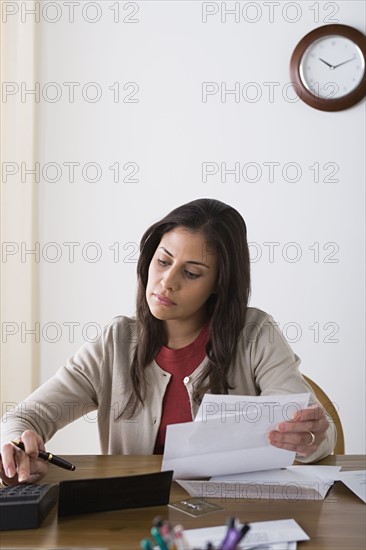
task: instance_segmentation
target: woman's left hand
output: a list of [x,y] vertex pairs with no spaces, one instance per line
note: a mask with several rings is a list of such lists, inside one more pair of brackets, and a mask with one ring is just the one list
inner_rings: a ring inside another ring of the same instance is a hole
[[296,412],[292,420],[283,422],[278,425],[275,430],[269,433],[269,442],[276,447],[296,452],[300,456],[307,457],[315,452],[321,443],[326,438],[325,433],[329,425],[329,422],[322,406],[318,403]]

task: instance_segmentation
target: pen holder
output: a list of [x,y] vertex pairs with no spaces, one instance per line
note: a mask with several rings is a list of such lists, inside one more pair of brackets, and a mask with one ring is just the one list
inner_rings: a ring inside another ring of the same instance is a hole
[[238,527],[235,518],[230,517],[227,522],[227,531],[223,541],[216,547],[209,541],[207,541],[204,548],[191,549],[185,537],[183,528],[180,524],[173,528],[170,523],[159,518],[155,518],[151,532],[154,542],[147,538],[142,539],[140,545],[143,550],[235,550],[248,532],[250,527],[247,523]]

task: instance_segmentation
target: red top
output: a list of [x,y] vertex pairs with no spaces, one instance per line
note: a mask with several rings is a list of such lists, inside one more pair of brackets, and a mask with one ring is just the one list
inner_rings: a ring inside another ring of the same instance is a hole
[[177,423],[192,421],[192,417],[189,396],[184,383],[184,378],[190,376],[202,362],[206,355],[205,350],[208,337],[208,331],[209,323],[206,322],[197,338],[190,345],[174,350],[163,345],[155,359],[160,368],[172,375],[165,393],[162,406],[162,416],[153,454],[163,454],[164,448],[167,425]]

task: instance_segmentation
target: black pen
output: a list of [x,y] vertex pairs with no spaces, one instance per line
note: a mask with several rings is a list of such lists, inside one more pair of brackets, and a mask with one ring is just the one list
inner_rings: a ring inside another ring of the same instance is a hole
[[[38,449],[38,457],[55,465],[65,469],[73,471],[77,468],[74,465],[67,461],[57,456],[45,451]],[[15,446],[24,451],[25,450],[24,443],[20,441],[13,441],[12,442]]]

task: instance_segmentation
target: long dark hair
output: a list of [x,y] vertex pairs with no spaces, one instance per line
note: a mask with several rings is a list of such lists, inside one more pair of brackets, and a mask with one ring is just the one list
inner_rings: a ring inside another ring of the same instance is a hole
[[178,227],[182,227],[193,232],[201,232],[217,257],[218,273],[216,293],[211,295],[206,304],[210,320],[209,336],[206,348],[206,354],[209,360],[194,390],[194,398],[198,403],[207,391],[214,393],[229,393],[229,368],[236,351],[240,333],[244,326],[247,307],[250,291],[250,263],[245,221],[233,207],[214,199],[203,198],[195,200],[178,207],[173,210],[161,220],[149,227],[142,237],[140,244],[140,254],[137,266],[138,283],[136,315],[137,331],[137,343],[131,368],[132,391],[128,402],[121,415],[126,418],[131,418],[144,402],[146,391],[145,369],[155,358],[164,342],[163,322],[151,314],[146,298],[146,291],[149,267],[153,256],[164,234]]

